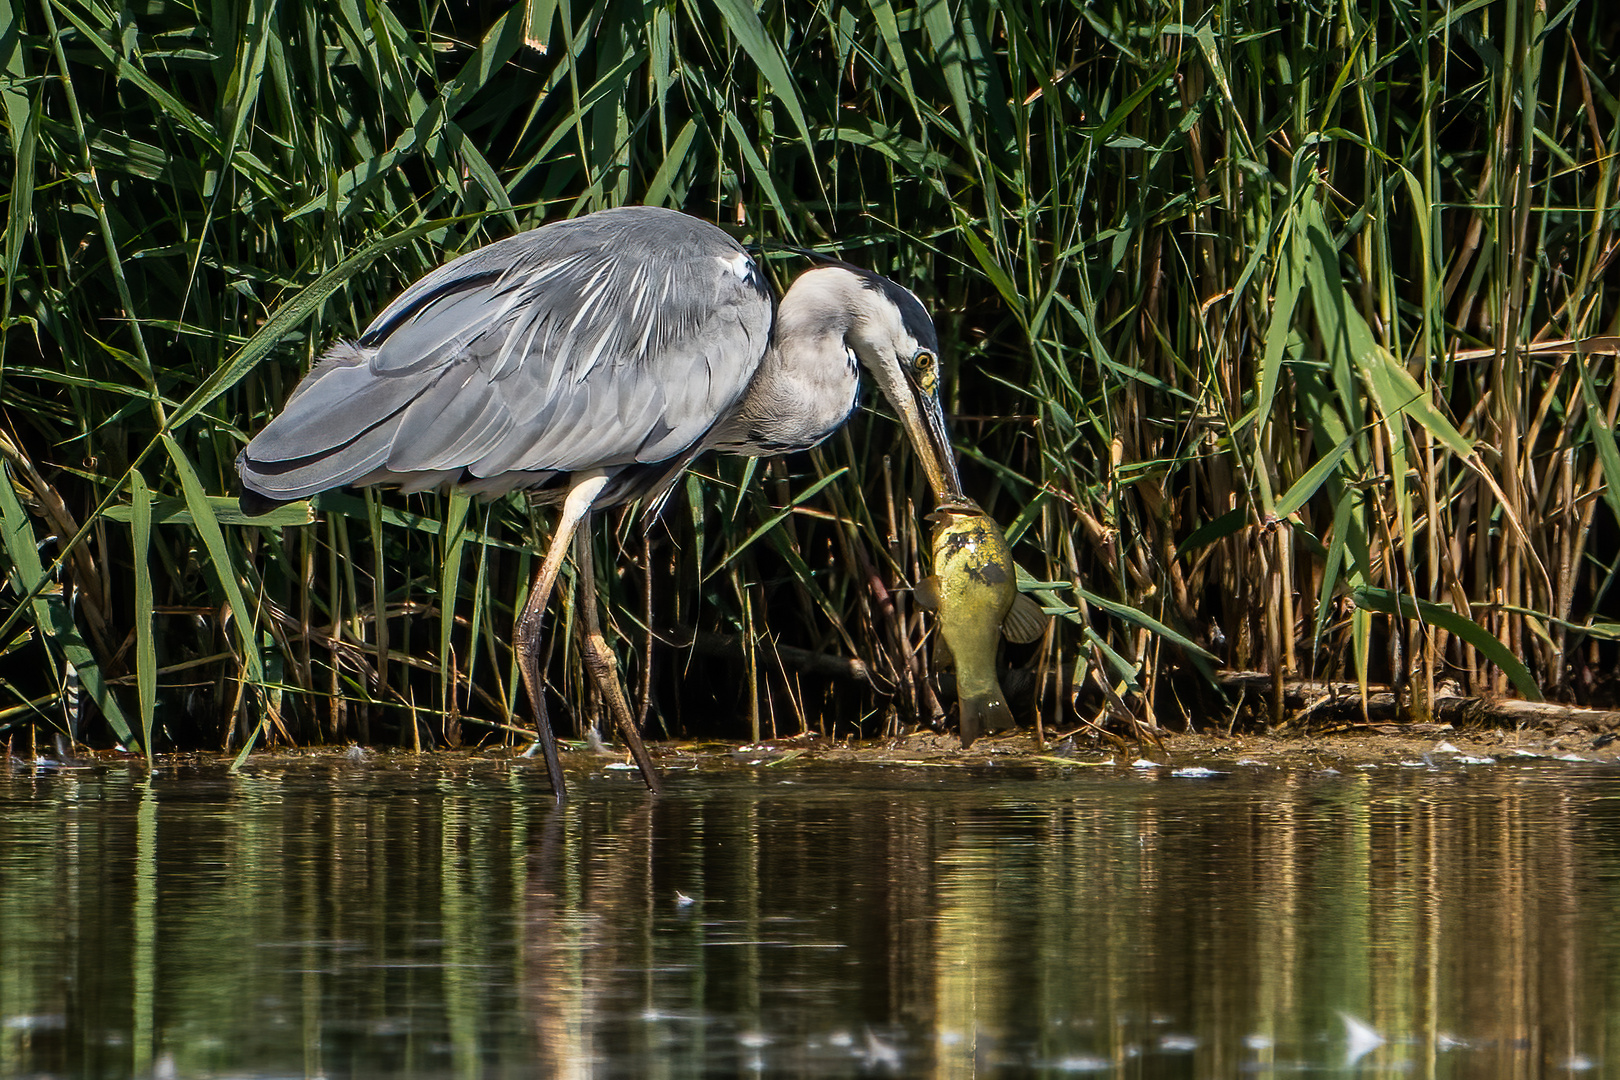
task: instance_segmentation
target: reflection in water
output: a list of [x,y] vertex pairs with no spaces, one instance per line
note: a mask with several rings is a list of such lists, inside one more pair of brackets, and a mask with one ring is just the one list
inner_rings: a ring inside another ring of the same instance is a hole
[[1245,767],[1208,780],[1123,770],[967,777],[956,770],[802,767],[674,775],[663,798],[599,776],[560,811],[529,764],[487,759],[267,758],[234,777],[215,764],[166,768],[16,769],[0,777],[0,1075],[681,1076],[732,1074],[1279,1076],[1305,1071],[1427,1076],[1598,1074],[1620,1057],[1617,801],[1613,768],[1546,764],[1367,769],[1344,775]]

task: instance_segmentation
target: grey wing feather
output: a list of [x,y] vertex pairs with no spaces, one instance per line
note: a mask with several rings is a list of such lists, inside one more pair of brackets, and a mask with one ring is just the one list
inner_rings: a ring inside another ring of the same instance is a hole
[[365,353],[345,344],[332,352],[297,388],[281,415],[250,442],[249,451],[251,459],[268,463],[282,463],[327,454],[348,444],[365,431],[398,412],[414,398],[417,389],[403,382],[377,379],[367,370]]
[[355,346],[340,347],[301,384],[283,413],[251,442],[240,463],[246,486],[278,499],[299,498],[325,488],[380,475],[410,485],[410,475],[463,471],[482,490],[505,490],[560,472],[666,461],[691,449],[742,395],[767,347],[772,317],[770,294],[744,250],[717,228],[673,211],[637,207],[595,214],[500,241],[455,260],[418,281],[380,313]]

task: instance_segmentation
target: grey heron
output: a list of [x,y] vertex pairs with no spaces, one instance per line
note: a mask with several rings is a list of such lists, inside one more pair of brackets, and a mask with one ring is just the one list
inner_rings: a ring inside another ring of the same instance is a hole
[[555,797],[566,797],[561,765],[547,713],[538,658],[543,612],[572,538],[582,586],[582,655],[650,789],[658,780],[619,686],[616,661],[601,635],[595,609],[588,529],[592,511],[641,498],[654,503],[704,449],[763,456],[813,447],[834,432],[857,407],[860,366],[867,370],[899,416],[941,504],[964,498],[938,395],[939,347],[931,319],[916,295],[884,277],[841,262],[817,265],[798,276],[777,303],[749,252],[715,225],[666,208],[625,207],[548,224],[466,253],[418,280],[381,311],[356,341],[334,345],[294,390],[283,411],[251,440],[238,458],[243,509],[251,514],[343,485],[390,484],[412,492],[449,485],[490,496],[524,489],[561,504],[556,529],[515,628],[513,642]]

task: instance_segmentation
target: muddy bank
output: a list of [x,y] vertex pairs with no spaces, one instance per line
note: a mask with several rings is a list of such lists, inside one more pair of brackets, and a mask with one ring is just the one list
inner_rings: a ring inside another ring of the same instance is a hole
[[[984,737],[964,752],[956,735],[925,732],[871,740],[834,740],[812,735],[768,740],[755,744],[715,741],[665,741],[646,744],[661,771],[776,768],[814,765],[1056,770],[1103,767],[1211,767],[1241,763],[1312,769],[1455,762],[1474,763],[1534,758],[1620,765],[1620,737],[1603,730],[1461,729],[1443,723],[1403,724],[1363,722],[1316,730],[1266,734],[1159,733],[1156,739],[1105,744],[1075,734],[1038,741],[1029,730]],[[523,747],[493,746],[413,753],[407,749],[347,747],[275,748],[254,753],[243,765],[249,770],[297,758],[323,758],[338,763],[408,768],[428,757],[480,766],[509,766],[529,758]],[[620,748],[581,740],[561,742],[563,770],[572,777],[604,773],[636,780],[634,767]],[[43,751],[33,760],[13,746],[9,759],[12,769],[89,767],[140,762],[139,756],[116,751],[87,751],[63,757]],[[234,755],[192,753],[157,756],[158,769],[229,762]],[[536,753],[531,762],[543,777],[543,764]]]
[[[1078,744],[1072,739],[1040,743],[1029,733],[983,738],[965,752],[954,735],[928,733],[878,740],[833,742],[816,738],[768,740],[756,745],[663,743],[653,750],[655,760],[666,769],[728,765],[781,767],[799,763],[983,768],[1029,766],[1068,768],[1109,766],[1128,767],[1144,762],[1174,767],[1246,762],[1317,768],[1462,759],[1545,758],[1620,764],[1620,741],[1607,734],[1551,735],[1499,730],[1466,732],[1436,724],[1411,726],[1422,730],[1385,732],[1363,729],[1304,735],[1254,735],[1164,734],[1158,742],[1106,748]],[[565,764],[578,764],[584,753],[565,754]]]

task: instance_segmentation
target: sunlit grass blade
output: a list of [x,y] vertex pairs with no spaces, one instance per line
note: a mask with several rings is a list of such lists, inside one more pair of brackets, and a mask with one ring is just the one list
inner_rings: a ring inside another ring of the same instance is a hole
[[1087,603],[1107,611],[1129,623],[1145,628],[1184,650],[1191,655],[1207,661],[1218,662],[1218,658],[1183,634],[1140,610],[1109,600],[1081,587],[1076,586],[1076,591]]
[[1287,517],[1305,506],[1333,473],[1338,469],[1340,464],[1353,447],[1354,436],[1346,436],[1334,449],[1317,461],[1276,500],[1272,512],[1278,517]]
[[141,473],[137,470],[131,473],[131,551],[135,581],[136,674],[141,745],[150,767],[153,759],[153,740],[152,735],[157,693],[157,660],[154,629],[154,605],[150,563],[151,549],[152,503],[151,494]]
[[[1284,242],[1275,287],[1275,297],[1266,334],[1257,390],[1254,423],[1257,429],[1264,429],[1270,424],[1272,407],[1281,378],[1284,353],[1292,328],[1295,310],[1303,282],[1302,243],[1296,230],[1290,230]],[[1265,465],[1256,449],[1256,469],[1261,470]],[[1273,507],[1262,507],[1272,513]]]
[[438,588],[439,622],[438,656],[441,685],[441,712],[448,712],[456,692],[456,673],[452,655],[452,642],[464,549],[468,537],[467,522],[470,500],[467,495],[455,491],[446,501],[441,536],[443,553]]
[[[314,510],[308,501],[284,504],[258,515],[245,514],[240,508],[238,498],[234,496],[206,496],[204,500],[210,516],[221,526],[238,526],[251,525],[269,528],[306,525],[314,521]],[[184,497],[153,496],[147,488],[147,512],[150,524],[173,526],[187,526],[195,524],[192,509]],[[113,504],[102,513],[103,519],[123,523],[133,522],[136,512],[132,499],[130,504]]]
[[1600,493],[1616,520],[1620,522],[1620,450],[1613,428],[1603,419],[1605,414],[1597,395],[1594,379],[1587,363],[1576,362],[1582,395],[1587,411],[1587,424],[1591,433],[1592,441],[1604,478]]

